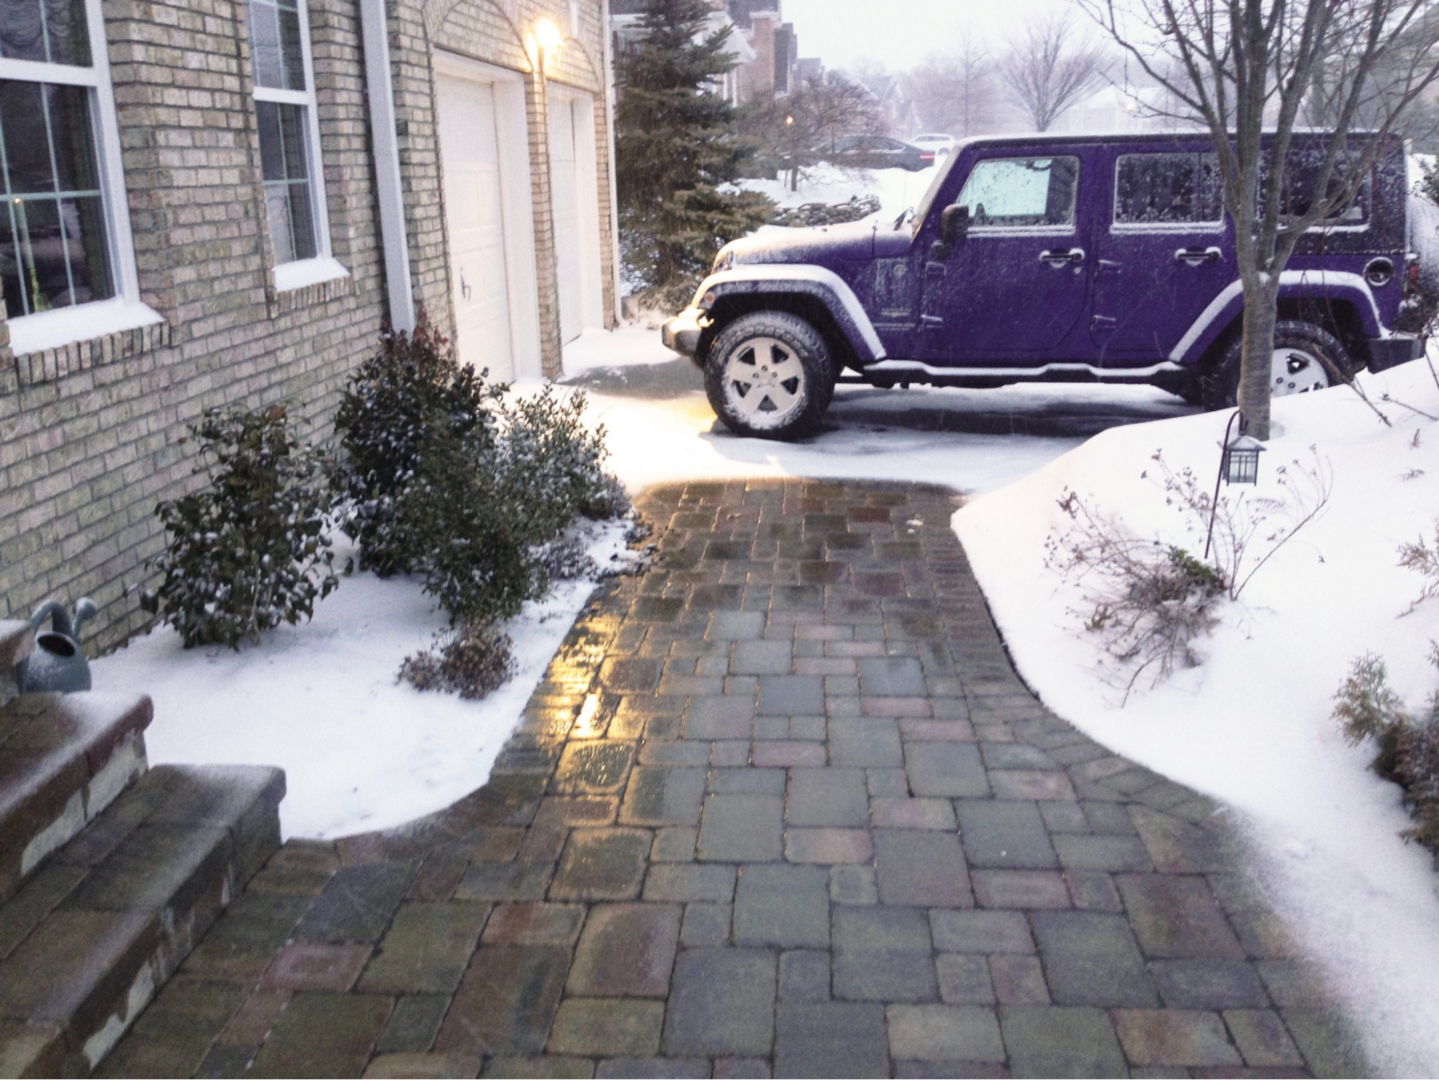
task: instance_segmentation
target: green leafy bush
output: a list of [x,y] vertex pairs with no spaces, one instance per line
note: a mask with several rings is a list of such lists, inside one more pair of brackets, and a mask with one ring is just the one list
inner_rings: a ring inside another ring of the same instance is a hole
[[159,588],[142,593],[141,604],[180,633],[186,647],[218,643],[237,648],[243,640],[257,641],[266,629],[312,617],[314,602],[337,587],[329,541],[324,532],[331,501],[324,479],[324,463],[318,451],[298,441],[289,429],[283,405],[260,411],[212,407],[191,430],[202,442],[200,471],[209,475],[207,488],[156,506],[169,538],[164,552],[147,565],[165,576]]
[[[1349,674],[1336,693],[1334,717],[1341,721],[1346,740],[1355,745],[1372,738],[1379,749],[1371,768],[1380,776],[1400,785],[1404,791],[1404,800],[1416,824],[1402,834],[1439,852],[1439,693],[1430,697],[1427,716],[1416,720],[1403,710],[1401,701],[1388,682],[1384,663],[1370,653],[1356,659]],[[1431,645],[1430,661],[1439,669],[1439,645]]]
[[396,511],[396,499],[415,476],[423,446],[430,440],[461,439],[483,442],[492,435],[494,419],[488,407],[504,390],[504,385],[484,383],[487,373],[459,366],[448,340],[433,330],[422,310],[413,336],[384,327],[378,352],[361,364],[347,384],[334,424],[344,454],[333,479],[337,494],[350,500],[351,511],[341,527],[360,546],[361,566],[385,575],[423,568],[417,561],[419,546]]

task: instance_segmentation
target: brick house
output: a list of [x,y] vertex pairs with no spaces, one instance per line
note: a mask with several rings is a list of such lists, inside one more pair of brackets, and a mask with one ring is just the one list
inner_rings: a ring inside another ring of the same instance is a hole
[[384,318],[409,329],[420,306],[455,342],[461,359],[502,378],[561,374],[561,345],[587,327],[612,326],[615,298],[607,0],[5,0],[0,7],[0,177],[8,205],[0,221],[0,617],[24,618],[43,597],[91,595],[102,607],[94,645],[112,645],[146,623],[132,590],[162,540],[154,505],[193,486],[194,455],[184,427],[212,405],[288,403],[323,438],[347,373],[373,346]]

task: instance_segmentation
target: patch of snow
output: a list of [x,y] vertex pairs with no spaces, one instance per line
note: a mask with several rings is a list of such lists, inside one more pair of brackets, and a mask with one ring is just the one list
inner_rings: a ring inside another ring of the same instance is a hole
[[[937,165],[915,172],[895,168],[870,170],[841,168],[827,162],[801,170],[798,191],[789,191],[788,172],[780,180],[743,180],[736,186],[768,196],[783,208],[818,202],[832,204],[872,195],[879,197],[881,210],[871,218],[891,222],[904,210],[918,205],[936,174]],[[761,233],[780,226],[766,226]]]
[[[396,826],[446,807],[483,785],[534,689],[595,586],[591,580],[558,582],[545,600],[530,603],[504,628],[513,637],[516,674],[501,688],[481,701],[464,701],[454,694],[422,693],[396,677],[403,658],[426,647],[448,620],[412,577],[381,578],[357,572],[319,604],[312,622],[270,631],[260,644],[237,652],[221,647],[183,650],[176,632],[164,626],[91,664],[96,689],[151,694],[156,715],[145,736],[151,764],[275,764],[287,772],[287,794],[279,809],[284,836],[325,839]],[[588,554],[603,568],[627,557],[624,522],[585,523]],[[342,564],[354,551],[343,536],[336,536],[336,562]]]
[[1255,849],[1261,876],[1302,947],[1320,961],[1355,1017],[1372,1059],[1385,1075],[1439,1075],[1439,900],[1430,853],[1397,835],[1410,824],[1397,788],[1369,772],[1373,746],[1348,747],[1332,717],[1332,697],[1355,657],[1369,650],[1383,656],[1395,688],[1416,713],[1436,687],[1436,673],[1425,658],[1439,631],[1439,602],[1429,600],[1401,619],[1423,584],[1417,573],[1397,566],[1398,544],[1432,536],[1439,509],[1439,424],[1381,400],[1385,392],[1431,414],[1439,412],[1439,394],[1423,361],[1362,379],[1365,389],[1395,425],[1384,428],[1356,395],[1344,389],[1274,400],[1275,430],[1250,499],[1279,495],[1275,468],[1316,450],[1333,470],[1333,493],[1327,512],[1278,553],[1251,581],[1240,602],[1221,607],[1222,625],[1201,646],[1203,662],[1154,689],[1142,680],[1123,708],[1112,670],[1075,613],[1088,611],[1083,586],[1045,567],[1045,538],[1070,524],[1057,502],[1067,487],[1094,509],[1119,517],[1131,532],[1202,552],[1205,536],[1187,531],[1177,509],[1166,505],[1150,458],[1158,449],[1174,471],[1190,466],[1210,490],[1228,413],[1198,415],[1108,430],[1022,480],[978,498],[956,513],[953,522],[1022,676],[1050,708],[1111,749],[1229,804]]

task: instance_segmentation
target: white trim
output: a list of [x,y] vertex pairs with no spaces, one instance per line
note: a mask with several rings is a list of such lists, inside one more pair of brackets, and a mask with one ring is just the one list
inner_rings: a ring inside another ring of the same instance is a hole
[[312,95],[306,91],[261,86],[256,82],[253,91],[254,100],[282,104],[296,105],[309,108],[313,105]]
[[[1368,299],[1376,324],[1384,330],[1383,320],[1368,284],[1362,275],[1343,271],[1311,270],[1285,270],[1280,273],[1280,288],[1311,285],[1322,288],[1329,286],[1358,289]],[[1171,351],[1170,360],[1179,363],[1198,340],[1223,313],[1236,296],[1242,295],[1243,285],[1242,280],[1235,280],[1226,286],[1207,306]]]
[[92,60],[97,80],[95,87],[95,120],[98,166],[103,179],[106,222],[110,232],[110,253],[117,284],[117,295],[129,304],[142,306],[134,252],[128,202],[111,76],[101,0],[86,0],[86,12],[91,44]]
[[965,235],[970,238],[989,236],[1002,237],[1069,236],[1076,235],[1077,229],[1073,224],[1064,226],[1039,225],[1033,226],[972,226]]
[[[515,378],[538,377],[542,373],[537,265],[532,196],[532,181],[524,74],[437,49],[432,53],[434,75],[491,84],[495,100],[495,117],[499,162],[513,366]],[[447,260],[446,278],[452,277],[452,263]],[[438,147],[443,170],[443,146]],[[449,227],[446,221],[447,253]]]
[[349,277],[351,272],[331,256],[318,256],[310,259],[293,261],[277,265],[273,270],[276,292],[292,291],[308,286]]
[[[92,58],[92,66],[83,66],[44,61],[35,61],[5,58],[0,58],[0,79],[8,80],[96,87],[102,82],[100,56]],[[108,62],[103,65],[108,75]],[[87,2],[87,20],[90,13]]]
[[390,321],[395,331],[410,332],[415,328],[416,318],[404,208],[404,189],[400,168],[385,5],[385,0],[360,0],[371,135]]
[[161,315],[142,303],[118,297],[7,319],[12,354],[18,356],[91,340],[164,321]]
[[1161,372],[1183,371],[1182,365],[1170,362],[1163,362],[1143,368],[1097,368],[1089,364],[1066,362],[1054,362],[1035,367],[935,367],[922,362],[909,360],[885,360],[863,367],[864,374],[884,374],[917,371],[936,377],[988,377],[993,376],[1012,377],[1035,376],[1053,372],[1089,373],[1100,379],[1150,377]]
[[741,264],[733,268],[710,276],[699,286],[692,306],[698,307],[703,295],[716,285],[756,280],[771,281],[801,280],[823,285],[836,295],[857,327],[876,360],[882,360],[887,354],[866,311],[847,283],[830,269],[810,264]]

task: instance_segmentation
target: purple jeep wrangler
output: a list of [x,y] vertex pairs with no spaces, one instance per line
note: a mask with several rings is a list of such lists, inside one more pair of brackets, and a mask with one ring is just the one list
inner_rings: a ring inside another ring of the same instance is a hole
[[[1242,296],[1233,250],[1234,224],[1223,211],[1215,154],[1205,135],[972,138],[948,156],[919,207],[896,221],[769,232],[724,246],[689,309],[664,324],[663,343],[702,366],[709,399],[720,418],[737,434],[781,438],[806,434],[818,425],[844,368],[866,384],[990,387],[1031,380],[1150,383],[1212,409],[1232,404],[1237,390]],[[1272,379],[1276,396],[1320,389],[1358,369],[1380,370],[1419,356],[1420,340],[1395,328],[1419,269],[1406,250],[1406,171],[1403,147],[1396,138],[1348,208],[1302,241],[1283,275]],[[1315,136],[1296,136],[1287,199],[1294,213],[1304,210],[1306,161],[1311,175],[1322,150]]]

